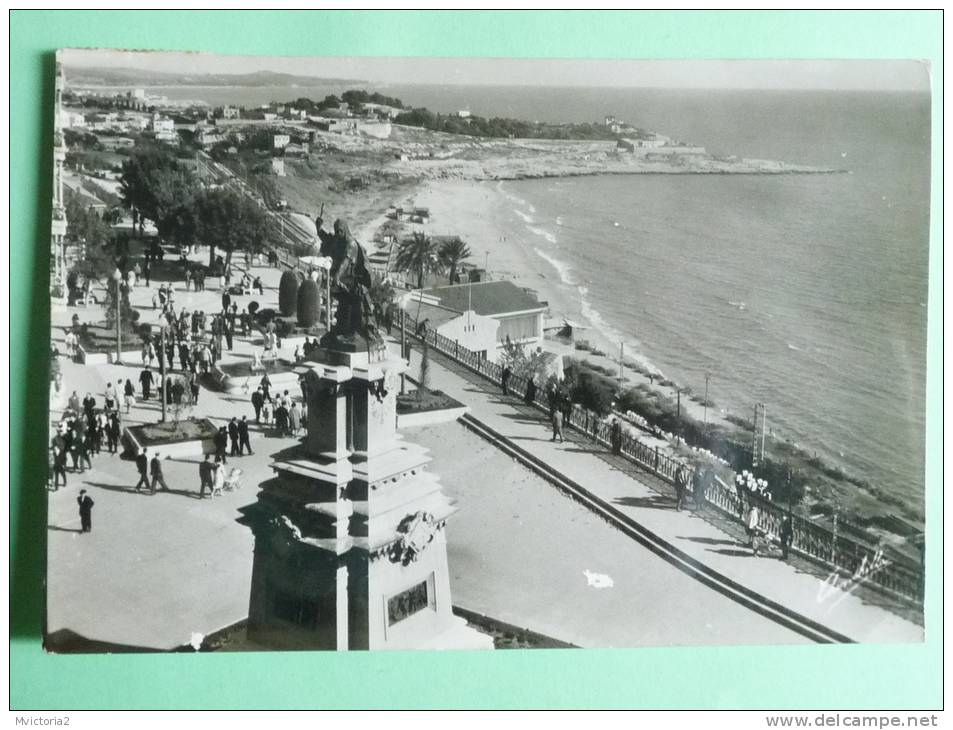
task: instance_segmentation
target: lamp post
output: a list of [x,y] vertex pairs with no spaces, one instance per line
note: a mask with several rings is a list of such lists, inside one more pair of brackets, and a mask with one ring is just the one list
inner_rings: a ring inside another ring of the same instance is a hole
[[115,314],[116,332],[116,365],[122,365],[121,356],[121,284],[124,277],[117,266],[112,275],[112,278],[116,286]]
[[485,250],[485,265],[484,270],[487,274],[488,272],[488,264],[489,250]]
[[682,430],[681,423],[680,398],[681,393],[683,389],[681,388],[676,388],[677,404],[677,411],[676,415],[677,421],[677,427],[676,440],[680,439]]
[[[403,360],[407,359],[405,313],[403,307],[400,311],[400,321],[401,327],[400,338],[401,359]],[[402,370],[401,375],[401,395],[406,394],[406,387],[405,374]]]
[[[752,424],[753,430],[752,457],[752,469],[753,471],[760,466],[764,459],[766,423],[766,409],[764,403],[760,402],[755,404]],[[758,428],[758,414],[760,410],[761,416],[761,436],[759,445]]]
[[707,434],[707,413],[709,398],[709,388],[711,376],[709,372],[706,372],[705,377],[705,387],[704,410],[704,429]]
[[[165,423],[167,419],[166,408],[167,410],[167,399],[165,390],[166,384],[166,358],[160,355],[160,379],[162,386],[160,399],[161,405],[161,422]],[[160,324],[160,347],[165,354],[166,342],[166,324]]]

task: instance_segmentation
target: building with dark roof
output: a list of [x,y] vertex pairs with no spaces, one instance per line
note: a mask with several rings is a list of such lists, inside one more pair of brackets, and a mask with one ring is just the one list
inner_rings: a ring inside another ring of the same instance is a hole
[[425,328],[429,331],[435,331],[447,339],[458,343],[462,347],[478,354],[484,358],[495,362],[498,354],[497,332],[500,325],[498,321],[490,317],[480,315],[470,309],[462,312],[436,305],[428,296],[421,297],[419,290],[407,295],[403,306],[418,332]]
[[532,291],[524,289],[509,281],[485,281],[432,288],[413,293],[411,297],[414,302],[420,299],[423,303],[462,314],[468,310],[478,316],[492,319],[499,323],[496,333],[497,347],[501,348],[507,340],[532,347],[543,345],[543,317],[548,307],[548,302],[540,302]]

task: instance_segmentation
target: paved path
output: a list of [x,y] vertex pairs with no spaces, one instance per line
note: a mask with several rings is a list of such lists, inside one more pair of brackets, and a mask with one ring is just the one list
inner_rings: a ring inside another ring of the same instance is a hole
[[[246,618],[251,576],[253,537],[250,530],[236,523],[238,508],[255,501],[258,483],[272,476],[270,455],[297,442],[293,439],[273,437],[271,430],[251,426],[252,455],[228,460],[228,467],[238,466],[243,470],[242,489],[212,499],[198,500],[198,459],[166,460],[162,468],[171,493],[137,494],[132,490],[137,478],[135,463],[105,452],[93,457],[93,469],[81,474],[70,472],[67,487],[50,493],[48,521],[47,633],[68,632],[95,641],[142,648],[168,649],[190,643],[193,632],[206,634]],[[81,398],[90,391],[102,406],[105,383],[129,379],[138,387],[140,360],[128,365],[81,365],[60,357],[64,388],[50,415],[57,421],[68,394],[75,388]],[[248,399],[203,389],[193,414],[223,426],[231,416],[254,415]],[[212,312],[220,310],[220,291],[211,279],[206,292],[185,292],[178,282],[175,305]],[[53,307],[53,340],[62,346],[63,331],[75,311],[92,322],[101,316],[101,309]],[[154,395],[150,402],[138,402],[123,418],[124,425],[158,422],[161,407]],[[266,282],[265,298],[238,296],[239,308],[253,298],[265,307],[276,306],[279,270],[254,267]],[[87,489],[94,502],[92,533],[81,534],[76,499],[80,488]],[[152,288],[136,287],[130,297],[145,322],[157,322],[159,314],[151,309]],[[235,338],[235,350],[224,353],[224,363],[251,358],[258,339]],[[297,387],[290,394],[300,400]]]
[[[166,461],[164,469],[172,493],[134,494],[135,465],[106,453],[93,458],[94,470],[70,475],[69,487],[49,494],[47,632],[72,632],[92,640],[128,646],[169,649],[247,617],[253,542],[251,532],[235,522],[238,508],[255,500],[257,483],[271,476],[271,455],[295,442],[255,430],[251,437],[255,455],[233,460],[244,470],[243,489],[212,500],[197,500],[197,460]],[[588,646],[800,642],[801,638],[700,585],[561,496],[551,505],[553,487],[516,475],[513,482],[486,483],[511,493],[467,494],[469,508],[450,537],[455,599],[466,607],[576,643]],[[480,377],[446,368],[440,356],[433,356],[432,383],[469,404],[474,415],[693,556],[735,580],[860,641],[919,641],[922,629],[854,596],[820,598],[818,576],[767,558],[749,558],[727,526],[690,513],[674,513],[666,487],[575,434],[563,445],[552,444],[541,413],[498,395]],[[105,382],[128,378],[136,384],[140,364],[83,366],[61,359],[65,388],[51,415],[56,418],[69,391],[92,392],[101,404]],[[222,424],[229,416],[252,412],[245,399],[203,390],[195,414]],[[211,279],[206,293],[177,291],[176,304],[212,312],[220,310],[220,291]],[[255,267],[265,280],[265,297],[236,298],[240,309],[253,298],[264,307],[276,305],[279,270]],[[97,320],[101,311],[53,307],[53,339],[60,342],[74,310],[84,319]],[[82,487],[94,498],[93,533],[81,535],[75,497]],[[618,589],[579,591],[579,575],[585,569],[613,576]],[[156,422],[160,405],[153,400],[124,415],[125,423]],[[131,296],[146,322],[158,320],[151,306],[152,289],[138,287]],[[225,355],[224,362],[250,359],[258,343],[237,338],[234,351]],[[435,440],[436,471],[469,462],[457,455],[443,453]],[[530,558],[519,555],[519,545],[549,545],[553,554]],[[491,460],[513,463],[490,446]],[[525,501],[530,489],[532,483],[537,513]],[[503,505],[516,508],[508,519],[498,511]],[[542,569],[559,564],[559,576]],[[565,549],[585,541],[585,549]],[[631,611],[632,622],[619,620]]]
[[[427,468],[439,475],[444,490],[460,508],[447,525],[448,557],[453,604],[585,648],[676,646],[807,644],[806,638],[712,590],[653,555],[648,549],[458,422],[402,430],[407,440],[429,447],[433,460]],[[493,479],[480,479],[479,474],[491,474]]]
[[[504,397],[490,382],[431,350],[430,384],[469,405],[473,416],[574,481],[670,543],[722,575],[810,619],[860,642],[918,642],[924,640],[922,627],[860,597],[826,585],[816,571],[772,557],[754,557],[738,536],[705,510],[697,514],[687,509],[676,513],[670,488],[621,457],[615,457],[602,447],[568,429],[566,443],[554,443],[544,413],[512,397]],[[419,351],[413,351],[411,373],[419,372]]]

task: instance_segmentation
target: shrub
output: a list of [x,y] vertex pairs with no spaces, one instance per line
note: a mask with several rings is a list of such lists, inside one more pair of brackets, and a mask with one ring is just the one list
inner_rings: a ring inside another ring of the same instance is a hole
[[268,324],[275,318],[277,314],[276,310],[269,308],[262,309],[257,312],[256,318],[259,324],[263,326]]
[[572,401],[581,405],[602,415],[609,413],[612,401],[613,391],[611,382],[607,384],[600,376],[582,370],[576,380],[571,392]]
[[294,271],[286,270],[281,276],[279,284],[279,311],[284,315],[289,316],[295,313],[297,302],[297,295],[300,282]]
[[278,318],[278,319],[274,320],[278,337],[283,338],[288,337],[292,334],[294,327],[290,321]]
[[313,326],[318,321],[319,307],[319,291],[316,282],[310,279],[306,279],[299,288],[297,294],[297,319],[299,327],[306,328]]
[[596,372],[603,375],[612,376],[617,376],[617,371],[611,368],[586,360],[579,363],[582,367]]
[[254,316],[260,308],[259,302],[255,301],[251,301],[247,306],[247,310],[250,315]]
[[144,323],[139,326],[139,334],[143,341],[149,341],[152,336],[152,325],[148,323]]

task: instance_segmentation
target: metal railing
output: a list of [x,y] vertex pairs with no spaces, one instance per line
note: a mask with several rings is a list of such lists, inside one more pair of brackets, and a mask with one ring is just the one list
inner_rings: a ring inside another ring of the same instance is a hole
[[[731,519],[744,523],[752,501],[758,508],[760,530],[774,542],[780,542],[781,526],[786,517],[791,516],[793,535],[791,551],[860,582],[908,602],[923,605],[923,566],[888,547],[869,544],[792,513],[784,507],[751,493],[741,495],[716,477],[705,490],[705,503]],[[424,340],[438,352],[497,384],[501,383],[502,367],[433,330],[416,333],[417,323],[413,315],[400,309],[396,325],[405,327],[408,335]],[[665,482],[674,484],[676,472],[683,466],[688,470],[688,485],[692,483],[693,470],[685,463],[622,432],[618,450],[620,454]],[[566,424],[612,450],[612,426],[597,414],[577,404],[572,404],[564,412]],[[525,399],[528,380],[512,374],[508,382],[508,391]],[[548,413],[550,408],[545,390],[539,387],[531,403]]]

